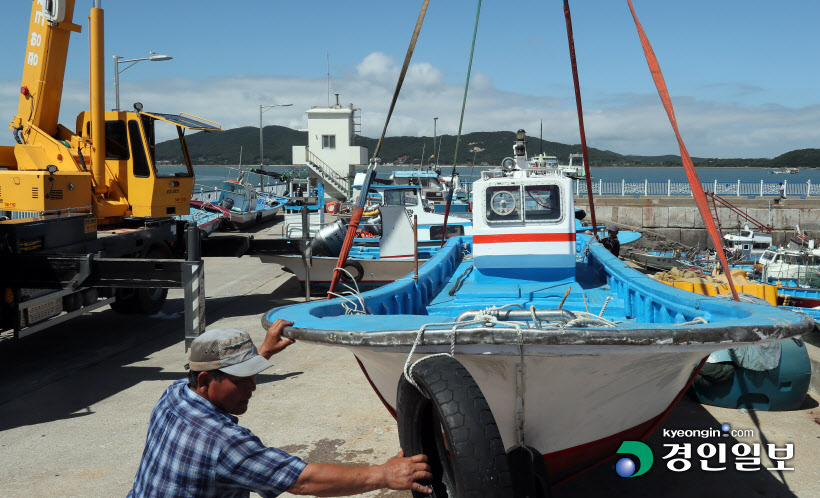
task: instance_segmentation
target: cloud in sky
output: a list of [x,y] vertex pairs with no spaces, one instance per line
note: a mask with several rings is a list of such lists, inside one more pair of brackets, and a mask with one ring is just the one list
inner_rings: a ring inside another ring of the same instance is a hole
[[[148,111],[186,112],[220,122],[225,129],[246,126],[259,127],[259,105],[291,103],[292,107],[270,109],[263,116],[264,126],[275,124],[297,129],[306,127],[305,110],[328,103],[328,80],[292,77],[235,75],[199,80],[179,78],[138,82],[121,80],[121,106],[130,108],[132,102],[140,100]],[[793,108],[771,105],[746,106],[673,94],[673,101],[679,125],[690,154],[699,157],[773,157],[794,149],[813,147],[820,142],[820,106]],[[534,137],[543,118],[544,140],[575,144],[580,142],[574,96],[571,90],[565,95],[527,95],[499,89],[488,76],[474,70],[464,118],[463,132],[525,129]],[[588,146],[624,154],[648,155],[679,154],[677,144],[657,94],[610,94],[589,92],[583,95]],[[388,136],[433,136],[433,117],[438,117],[437,133],[453,135],[457,132],[463,94],[463,83],[448,83],[442,70],[427,62],[411,64],[388,129]],[[381,132],[402,63],[381,52],[373,52],[342,74],[331,79],[331,93],[340,93],[340,103],[362,109],[362,134],[377,138]],[[77,113],[87,108],[87,81],[67,80],[62,102],[61,122],[72,129]],[[7,80],[0,87],[0,114],[10,120],[16,113],[18,81]],[[10,130],[0,143],[9,146],[13,141]],[[112,108],[114,99],[109,85],[106,101]],[[726,91],[755,91],[751,87]]]

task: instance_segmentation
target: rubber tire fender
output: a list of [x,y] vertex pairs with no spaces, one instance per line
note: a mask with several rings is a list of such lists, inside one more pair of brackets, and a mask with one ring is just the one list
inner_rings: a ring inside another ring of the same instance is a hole
[[421,453],[427,454],[434,481],[423,483],[434,490],[430,496],[413,492],[415,498],[428,496],[437,498],[512,497],[514,492],[509,464],[496,422],[484,396],[472,376],[460,362],[449,356],[436,356],[420,363],[413,369],[413,378],[422,392],[401,376],[397,391],[397,418],[400,443],[406,457]]
[[[355,260],[348,260],[345,265],[344,269],[351,273],[356,283],[360,283],[364,276],[364,270],[360,262]],[[353,284],[350,278],[345,272],[341,272],[341,280],[349,284]]]

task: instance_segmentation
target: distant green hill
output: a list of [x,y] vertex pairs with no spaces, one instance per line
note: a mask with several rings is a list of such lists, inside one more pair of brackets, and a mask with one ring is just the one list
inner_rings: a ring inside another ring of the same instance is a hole
[[[259,127],[241,127],[218,133],[194,133],[187,137],[193,164],[239,164],[242,150],[242,165],[260,165],[259,148]],[[503,158],[511,156],[515,133],[510,131],[468,133],[462,137],[457,159],[459,164],[499,165]],[[425,165],[435,161],[432,137],[418,137],[398,136],[385,138],[380,155],[383,163],[419,164],[423,161]],[[773,159],[764,158],[750,159],[738,158],[732,159],[692,158],[696,166],[723,167],[740,166],[763,167],[820,167],[820,149],[802,149],[786,153]],[[263,131],[265,164],[292,165],[292,145],[307,145],[307,133],[280,126],[266,126]],[[590,166],[679,166],[681,161],[678,155],[651,156],[623,155],[611,151],[588,148]],[[570,153],[581,153],[580,144],[569,145],[528,137],[528,154],[532,156],[541,152],[556,156],[562,164],[567,164]],[[443,135],[435,138],[440,151],[439,166],[452,165],[456,138],[452,135]],[[182,154],[175,139],[157,144],[157,159],[177,163],[182,162]],[[375,150],[377,139],[357,136],[354,144],[367,147],[371,153]]]

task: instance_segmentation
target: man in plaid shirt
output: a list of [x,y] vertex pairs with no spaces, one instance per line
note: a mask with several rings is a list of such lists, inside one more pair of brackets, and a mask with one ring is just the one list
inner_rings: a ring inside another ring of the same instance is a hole
[[267,359],[292,344],[292,340],[281,337],[282,328],[293,323],[278,319],[270,327],[263,343],[257,350],[246,332],[236,329],[213,329],[196,338],[191,345],[189,379],[176,381],[166,390],[152,412],[144,454],[129,497],[156,496],[215,496],[248,497],[251,490],[263,496],[275,497],[284,492],[325,496],[345,496],[384,488],[431,493],[430,489],[416,482],[432,478],[426,456],[420,454],[405,459],[401,451],[382,465],[357,467],[326,464],[309,464],[276,448],[267,447],[248,429],[239,425],[236,416],[245,413],[255,385],[256,375],[273,365]]

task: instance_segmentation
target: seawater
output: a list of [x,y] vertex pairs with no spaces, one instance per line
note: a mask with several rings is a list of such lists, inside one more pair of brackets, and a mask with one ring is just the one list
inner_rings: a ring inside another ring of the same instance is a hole
[[[771,174],[769,168],[696,168],[701,182],[715,182],[735,185],[739,179],[742,183],[753,182],[778,183],[785,181],[792,183],[820,182],[820,169],[801,169],[797,174]],[[638,182],[646,180],[650,182],[663,182],[669,180],[673,182],[687,182],[684,167],[591,167],[592,180]],[[235,179],[237,175],[236,166],[195,166],[196,184],[208,187],[218,186],[226,179]],[[483,166],[457,166],[460,182],[472,182],[480,176],[480,172],[489,167]],[[386,179],[395,171],[405,171],[412,168],[389,166],[382,166],[377,171],[377,177]],[[281,173],[300,171],[306,171],[306,169],[292,166],[265,166],[266,170]],[[449,178],[452,173],[452,166],[439,166],[444,177]],[[365,171],[364,166],[356,171]]]

